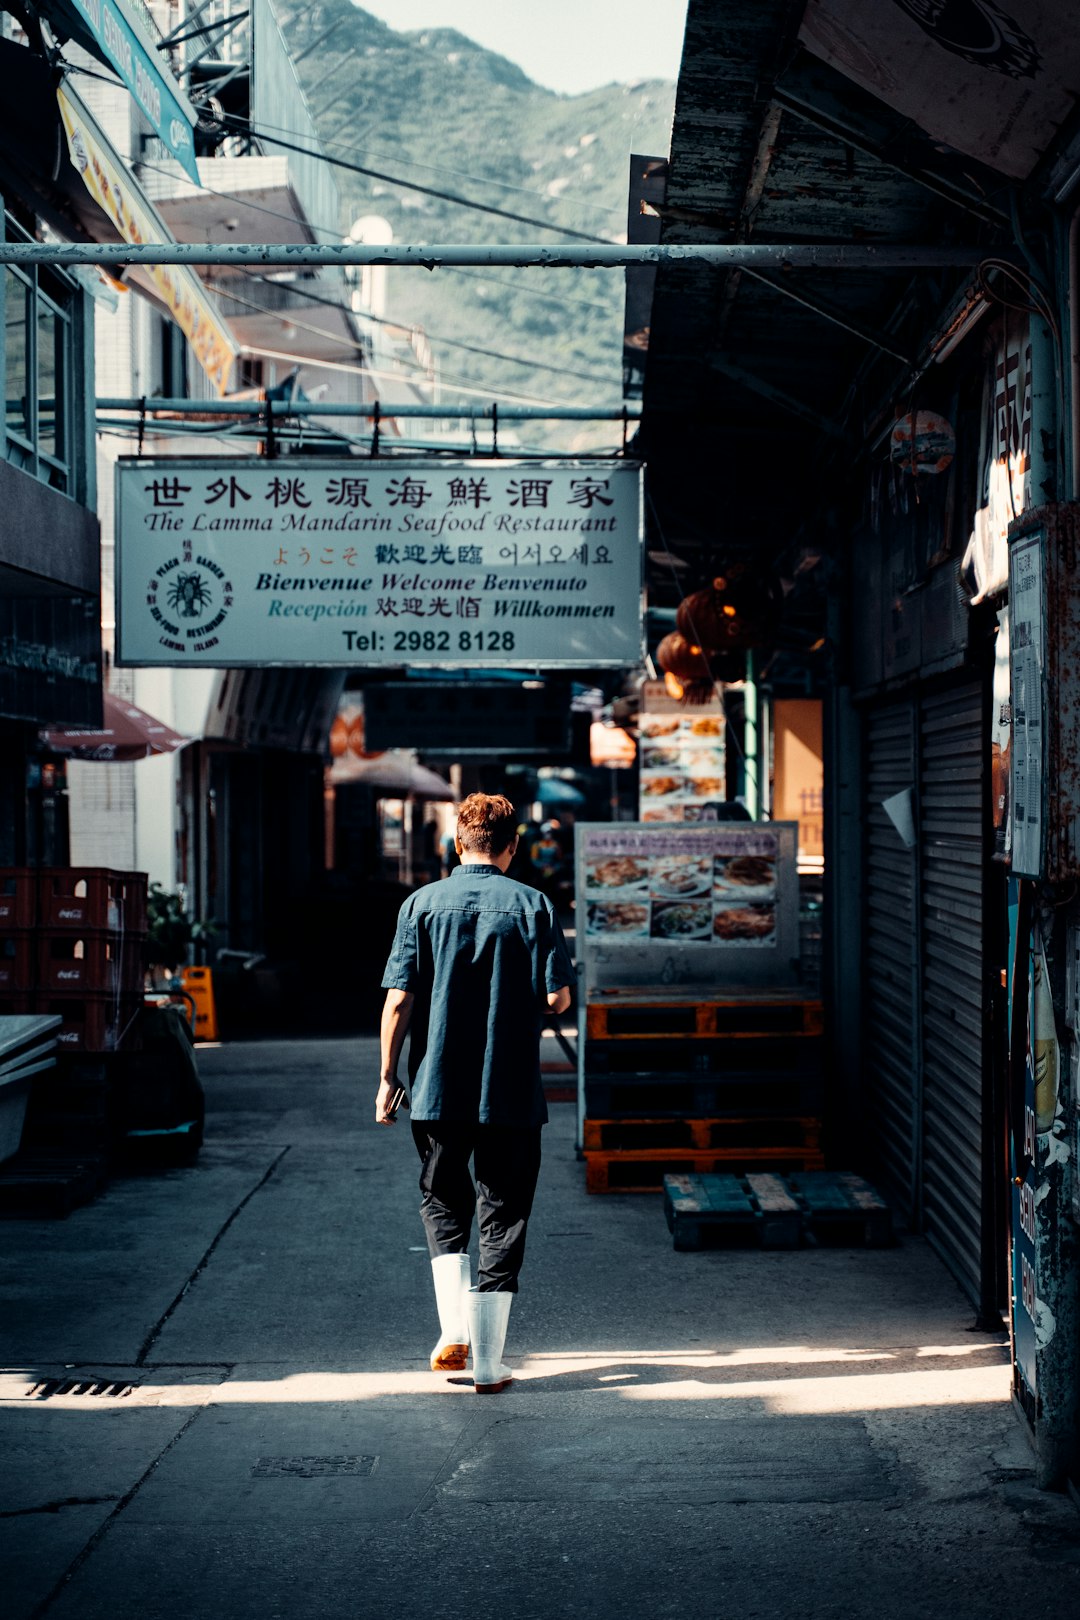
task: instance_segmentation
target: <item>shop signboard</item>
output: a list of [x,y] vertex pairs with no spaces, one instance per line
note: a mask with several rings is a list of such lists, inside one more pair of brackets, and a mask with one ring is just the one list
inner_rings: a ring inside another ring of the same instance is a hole
[[[172,235],[78,97],[63,83],[57,90],[57,98],[72,163],[96,203],[110,219],[122,239],[135,244],[172,241]],[[131,276],[145,279],[186,337],[192,351],[219,397],[227,392],[233,364],[239,352],[223,319],[218,314],[195,271],[185,266],[157,265],[133,268]]]
[[642,688],[639,722],[640,820],[647,823],[711,822],[717,820],[717,805],[726,799],[726,721],[722,696],[718,695],[708,703],[689,709],[667,694],[662,681],[645,681]]
[[345,460],[133,457],[116,464],[118,664],[137,667],[463,667],[588,668],[633,666],[643,657],[641,471],[639,463],[572,460],[456,462],[353,458]]
[[95,52],[112,65],[159,138],[196,186],[201,184],[196,161],[193,136],[195,110],[163,63],[154,43],[135,14],[116,0],[66,0],[70,10],[77,16],[83,32],[94,42]]
[[565,683],[516,681],[505,677],[497,682],[418,680],[372,684],[364,690],[365,741],[369,749],[411,748],[430,755],[499,755],[503,757],[566,754],[570,748],[569,686]]
[[695,826],[667,824],[578,824],[576,831],[576,874],[580,946],[588,993],[641,986],[735,988],[794,986],[799,980],[799,939],[797,855],[798,823],[730,822]]

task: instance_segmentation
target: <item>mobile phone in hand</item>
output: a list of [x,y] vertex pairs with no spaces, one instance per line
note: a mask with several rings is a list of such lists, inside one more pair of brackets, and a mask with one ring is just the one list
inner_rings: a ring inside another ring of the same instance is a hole
[[393,1118],[402,1106],[408,1107],[408,1099],[406,1089],[403,1084],[398,1084],[389,1101],[384,1111],[385,1117]]

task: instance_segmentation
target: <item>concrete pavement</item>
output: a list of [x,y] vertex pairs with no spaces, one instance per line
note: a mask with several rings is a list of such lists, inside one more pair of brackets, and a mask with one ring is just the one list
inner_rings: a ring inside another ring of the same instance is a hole
[[[466,1377],[426,1371],[436,1325],[408,1125],[380,1130],[372,1121],[377,1049],[373,1040],[250,1044],[202,1050],[209,1109],[207,1145],[196,1168],[120,1179],[68,1221],[0,1223],[0,1452],[0,1599],[7,1620],[247,1620],[314,1615],[322,1620],[649,1615],[661,1617],[997,1617],[1032,1607],[1074,1613],[1080,1573],[1080,1520],[1066,1499],[1034,1490],[1028,1447],[1008,1404],[1008,1345],[971,1329],[972,1309],[920,1239],[887,1251],[673,1252],[657,1197],[588,1197],[573,1151],[573,1107],[554,1104],[526,1267],[506,1347],[518,1379],[504,1396],[476,1398]],[[57,1395],[42,1381],[67,1377],[79,1388]]]

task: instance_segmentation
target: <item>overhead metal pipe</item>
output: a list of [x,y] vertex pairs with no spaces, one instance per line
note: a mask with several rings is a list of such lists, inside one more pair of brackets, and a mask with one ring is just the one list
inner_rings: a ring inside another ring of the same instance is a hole
[[435,245],[344,243],[340,244],[146,243],[76,243],[0,242],[0,263],[110,266],[143,264],[156,265],[309,267],[313,266],[478,267],[562,268],[622,268],[641,265],[706,264],[728,267],[907,270],[921,268],[970,268],[986,255],[981,248],[944,248],[935,245],[807,244],[746,243],[607,245]]
[[293,400],[240,400],[206,401],[187,398],[164,398],[98,397],[97,411],[129,411],[149,416],[154,412],[188,416],[275,417],[303,416],[375,418],[419,418],[431,420],[511,421],[552,420],[583,421],[617,421],[641,419],[641,404],[614,407],[511,405],[489,405],[471,404],[452,406],[415,403],[402,404],[372,401],[367,403]]

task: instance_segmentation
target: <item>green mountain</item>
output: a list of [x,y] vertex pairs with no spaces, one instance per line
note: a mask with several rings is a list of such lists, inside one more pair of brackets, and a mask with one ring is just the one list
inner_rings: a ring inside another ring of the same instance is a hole
[[[337,23],[330,37],[300,60],[297,68],[327,151],[390,179],[336,170],[343,201],[343,231],[360,215],[382,215],[402,242],[512,243],[569,241],[541,223],[608,240],[625,240],[629,154],[668,152],[675,86],[663,81],[613,85],[579,96],[562,96],[536,85],[515,65],[449,28],[400,33],[346,0],[321,0],[281,19],[295,60]],[[457,396],[444,386],[444,399],[490,400],[492,394],[549,402],[620,404],[624,279],[622,271],[508,270],[400,270],[388,274],[388,315],[397,322],[423,325],[435,352],[444,384],[463,382],[480,393]],[[611,443],[619,428],[586,424],[534,424],[516,428],[523,441],[542,448],[582,450]],[[532,224],[466,208],[452,198],[464,197],[538,222]]]

